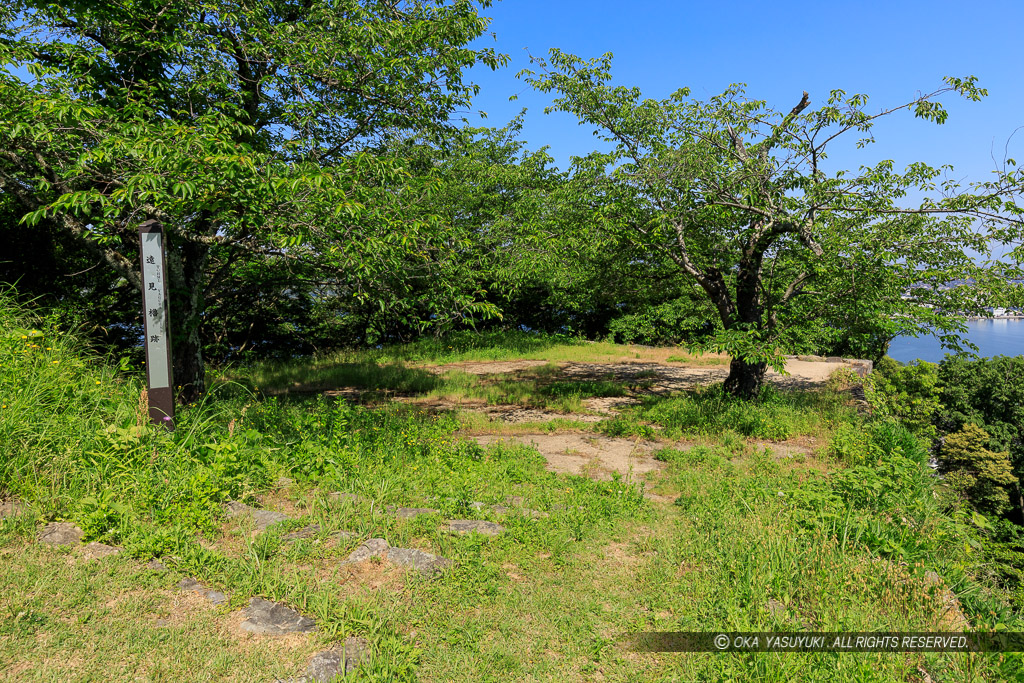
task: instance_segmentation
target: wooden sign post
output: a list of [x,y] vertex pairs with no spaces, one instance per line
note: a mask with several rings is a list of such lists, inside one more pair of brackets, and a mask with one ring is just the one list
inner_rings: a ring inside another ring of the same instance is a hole
[[161,224],[153,219],[139,225],[141,248],[141,267],[145,313],[145,338],[149,417],[153,423],[163,425],[171,432],[174,428],[174,403],[168,299],[166,281],[166,260],[164,250],[164,236]]

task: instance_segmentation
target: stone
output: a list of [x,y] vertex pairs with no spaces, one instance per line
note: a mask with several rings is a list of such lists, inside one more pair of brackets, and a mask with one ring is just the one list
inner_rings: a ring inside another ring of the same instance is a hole
[[228,518],[248,520],[256,529],[261,531],[276,523],[291,520],[289,516],[279,512],[254,508],[239,502],[231,501],[226,504]]
[[448,520],[448,530],[455,533],[464,534],[475,532],[486,535],[496,535],[506,531],[503,526],[494,522],[479,520]]
[[189,577],[181,580],[178,585],[181,590],[188,592],[194,592],[200,595],[216,605],[222,605],[227,603],[227,598],[225,594],[219,591],[213,590],[206,587],[194,578]]
[[281,604],[272,602],[258,597],[253,597],[245,611],[246,619],[240,625],[243,630],[260,635],[283,635],[289,633],[303,633],[313,631],[316,627],[316,622],[312,619],[303,615]]
[[319,524],[311,524],[294,531],[286,534],[281,537],[283,541],[291,541],[308,538],[319,533],[321,528]]
[[347,561],[350,562],[358,562],[367,560],[375,556],[382,556],[388,552],[389,546],[386,540],[379,538],[372,538],[365,541],[350,554]]
[[276,480],[275,485],[278,488],[286,488],[291,486],[294,484],[294,480],[290,478],[286,477],[281,477]]
[[830,363],[841,363],[843,362],[843,358],[839,357],[826,357],[825,362]]
[[51,522],[45,526],[39,535],[39,541],[46,544],[57,547],[62,546],[70,546],[79,544],[83,536],[83,531],[73,524],[66,522]]
[[321,683],[330,682],[340,675],[351,672],[370,657],[370,642],[364,638],[356,637],[347,637],[344,642],[341,649],[334,649],[316,654],[311,660],[306,672],[306,680]]
[[506,498],[506,502],[514,506],[522,507],[525,501],[522,496],[510,496]]
[[453,565],[451,560],[416,549],[396,548],[390,548],[387,553],[387,559],[397,565],[413,568],[426,575],[433,575],[439,573]]
[[850,361],[850,364],[854,372],[861,378],[865,378],[873,372],[873,361],[869,360],[858,359]]
[[93,560],[117,555],[123,550],[119,547],[112,546],[96,542],[91,542],[84,547],[83,552],[83,557],[87,560]]
[[18,501],[12,500],[5,501],[0,501],[0,520],[7,518],[12,518],[17,516],[22,510],[22,506]]
[[166,567],[159,559],[153,558],[145,565],[147,569],[154,571],[166,571]]
[[769,598],[767,601],[766,606],[769,613],[777,620],[784,620],[787,609],[784,603],[774,598]]
[[439,514],[439,510],[428,508],[412,508],[400,507],[393,510],[394,514],[399,518],[408,519],[422,515],[426,515]]
[[359,534],[350,531],[342,530],[338,530],[329,534],[330,539],[331,538],[346,540],[350,540],[358,537]]

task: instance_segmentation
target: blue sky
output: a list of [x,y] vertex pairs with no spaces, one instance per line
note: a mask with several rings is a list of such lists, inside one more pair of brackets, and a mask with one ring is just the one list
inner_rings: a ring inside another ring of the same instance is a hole
[[[643,0],[615,2],[604,0],[502,0],[482,13],[493,18],[490,29],[497,37],[479,40],[477,46],[490,45],[511,56],[510,66],[498,72],[476,68],[470,77],[482,87],[474,108],[489,113],[485,121],[469,116],[472,124],[502,126],[525,106],[528,110],[522,138],[531,150],[546,145],[560,167],[566,167],[570,156],[585,154],[601,143],[567,114],[542,114],[551,96],[534,92],[514,74],[529,65],[529,53],[543,57],[552,46],[588,59],[612,51],[615,84],[640,87],[646,97],[663,98],[684,85],[701,100],[719,93],[731,83],[746,82],[748,97],[767,100],[773,108],[788,111],[807,89],[813,106],[822,104],[833,88],[869,94],[869,112],[912,99],[918,93],[939,89],[944,75],[975,75],[991,95],[978,104],[949,96],[942,100],[951,114],[947,123],[939,127],[902,112],[875,128],[877,143],[866,152],[849,149],[833,151],[831,162],[844,169],[892,158],[900,168],[913,161],[954,165],[957,179],[986,180],[1015,129],[1024,126],[1024,88],[1021,31],[1024,26],[1024,1],[840,2],[726,2]],[[1022,129],[1010,143],[1009,154],[1024,163],[1024,133]]]

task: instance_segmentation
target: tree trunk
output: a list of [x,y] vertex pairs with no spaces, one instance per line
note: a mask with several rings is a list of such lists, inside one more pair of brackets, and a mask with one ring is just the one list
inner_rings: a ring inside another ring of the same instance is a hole
[[209,258],[209,247],[195,242],[185,242],[177,249],[167,251],[170,274],[170,317],[172,325],[172,359],[174,378],[179,402],[186,403],[194,401],[205,392],[205,365],[202,352],[201,322],[205,304],[206,265]]
[[731,362],[729,375],[725,381],[724,388],[726,393],[749,401],[757,397],[764,381],[767,363],[751,363],[735,357]]
[[173,368],[175,384],[179,387],[177,391],[179,403],[186,403],[194,401],[205,392],[205,367],[197,325],[191,324],[191,330],[181,328],[178,337],[173,342]]

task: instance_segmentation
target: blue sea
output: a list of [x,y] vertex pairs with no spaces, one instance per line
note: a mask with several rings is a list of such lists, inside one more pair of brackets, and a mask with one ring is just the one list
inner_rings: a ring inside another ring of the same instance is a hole
[[[965,337],[979,347],[977,354],[982,357],[1024,355],[1024,319],[993,319],[972,320],[967,322],[968,331]],[[949,350],[942,349],[939,340],[930,336],[915,337],[899,337],[890,344],[888,355],[901,362],[910,362],[918,359],[933,362],[939,362]]]

